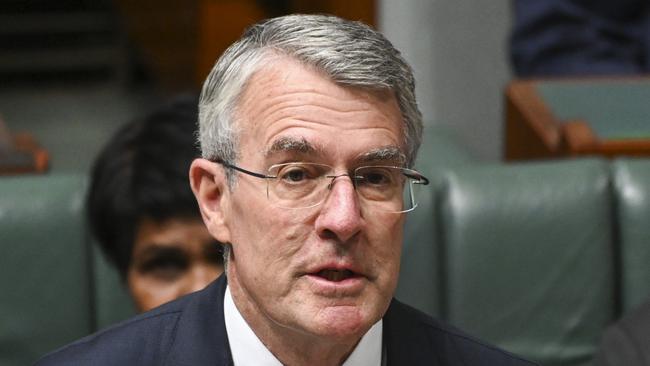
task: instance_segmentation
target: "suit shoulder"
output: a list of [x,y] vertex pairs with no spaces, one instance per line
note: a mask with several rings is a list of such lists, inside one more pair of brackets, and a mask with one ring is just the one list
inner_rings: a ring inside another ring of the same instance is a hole
[[158,365],[163,364],[167,351],[174,340],[175,330],[182,311],[182,305],[174,302],[119,323],[67,345],[46,355],[37,362],[36,366],[75,365]]
[[526,360],[471,336],[460,330],[435,319],[420,311],[394,299],[390,308],[391,314],[388,318],[390,330],[393,334],[387,335],[396,340],[400,338],[401,347],[413,348],[416,353],[420,350],[429,350],[430,355],[421,354],[420,360],[425,359],[429,356],[442,360],[443,364],[456,365],[486,365],[531,366],[536,364]]
[[650,326],[650,301],[649,301],[637,307],[627,314],[615,325],[622,329],[623,329],[634,338],[643,338],[643,336],[647,335],[647,331]]
[[644,359],[648,359],[650,356],[647,345],[647,330],[650,329],[650,302],[647,302],[626,315],[616,323],[608,327],[601,338],[599,348],[594,358],[593,365],[625,365],[644,364]]

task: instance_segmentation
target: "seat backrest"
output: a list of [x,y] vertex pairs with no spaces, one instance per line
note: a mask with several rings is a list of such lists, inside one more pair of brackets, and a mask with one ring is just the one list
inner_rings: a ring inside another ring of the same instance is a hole
[[108,261],[98,245],[91,240],[88,245],[91,247],[92,257],[93,297],[94,295],[96,327],[93,331],[99,330],[113,324],[126,319],[136,314],[136,310],[125,285],[119,275],[118,271]]
[[440,250],[439,230],[437,225],[436,212],[437,193],[443,181],[442,177],[445,170],[454,167],[468,165],[476,161],[447,129],[433,126],[427,126],[424,131],[423,142],[415,167],[423,174],[430,179],[430,185],[422,189],[418,201],[417,209],[408,213],[404,231],[404,240],[399,283],[396,293],[397,298],[436,317],[441,315]]
[[83,207],[87,179],[85,174],[56,173],[54,174],[13,177],[3,177],[0,181],[0,285],[2,292],[0,303],[0,365],[7,366],[31,364],[41,356],[65,344],[134,314],[131,302],[118,278],[116,271],[106,263],[96,245],[91,245],[83,213]]
[[621,159],[613,161],[590,159],[521,164],[436,164],[428,167],[426,157],[419,168],[432,178],[432,186],[426,191],[420,206],[408,216],[397,297],[432,315],[443,319],[487,341],[545,365],[580,365],[588,363],[605,328],[622,315],[650,298],[650,159]]
[[451,323],[485,340],[545,365],[577,365],[589,361],[600,334],[613,317],[616,309],[613,254],[612,207],[607,163],[596,159],[514,165],[477,166],[455,169],[446,174],[446,186],[439,199],[442,262],[443,316]]
[[0,286],[2,290],[0,307],[0,365],[24,365],[33,363],[39,356],[77,338],[86,335],[94,329],[94,319],[92,297],[92,277],[88,276],[89,268],[87,238],[82,215],[85,177],[77,174],[6,177],[0,178],[0,245],[2,253],[0,257]]
[[623,313],[650,299],[650,160],[644,159],[633,160],[627,159],[617,160],[613,165],[614,186],[616,193],[616,199],[618,234],[620,245],[620,261],[621,280],[620,287]]

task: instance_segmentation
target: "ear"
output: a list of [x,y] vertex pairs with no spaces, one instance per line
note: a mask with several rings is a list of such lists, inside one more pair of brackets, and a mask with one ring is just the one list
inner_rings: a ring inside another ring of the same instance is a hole
[[215,239],[223,243],[230,243],[231,235],[227,224],[228,210],[228,202],[229,192],[224,170],[221,165],[212,162],[208,160],[199,158],[194,160],[191,165],[189,174],[191,188],[197,200],[200,211],[204,222],[208,230]]

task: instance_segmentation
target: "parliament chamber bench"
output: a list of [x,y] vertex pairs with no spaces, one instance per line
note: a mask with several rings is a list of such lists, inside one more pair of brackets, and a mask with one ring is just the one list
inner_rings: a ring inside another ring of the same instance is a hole
[[[419,208],[408,214],[397,298],[503,348],[546,365],[587,365],[606,326],[650,296],[650,192],[650,159],[585,159],[514,164],[486,163],[475,160],[437,128],[429,130],[416,167],[433,181],[422,194]],[[85,223],[83,209],[87,179],[84,173],[56,173],[0,178],[0,264],[2,291],[0,306],[0,365],[27,365],[46,352],[133,314],[132,306],[114,271],[107,265],[90,238]]]

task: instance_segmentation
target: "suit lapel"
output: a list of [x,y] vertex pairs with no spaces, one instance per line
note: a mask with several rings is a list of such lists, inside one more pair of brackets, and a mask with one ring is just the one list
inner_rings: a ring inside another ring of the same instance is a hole
[[227,283],[226,276],[223,275],[205,289],[195,295],[183,310],[176,329],[174,341],[167,358],[166,365],[219,366],[228,366],[233,364],[225,326],[223,304],[224,295]]
[[[205,289],[195,294],[183,309],[175,333],[175,337],[165,364],[169,366],[204,366],[233,366],[225,325],[223,306],[224,295],[227,283],[226,277],[223,275]],[[417,365],[423,362],[432,366],[443,365],[435,349],[431,349],[431,345],[436,343],[429,339],[430,334],[418,328],[422,324],[417,324],[399,302],[393,299],[384,317],[383,338],[385,353],[386,366],[406,365]]]
[[422,325],[414,321],[412,316],[406,311],[400,303],[393,299],[387,312],[384,317],[383,338],[384,346],[386,350],[387,366],[410,365],[428,365],[433,366],[446,364],[439,358],[440,354],[437,349],[432,349],[431,345],[436,343],[429,339],[430,334],[421,329]]

